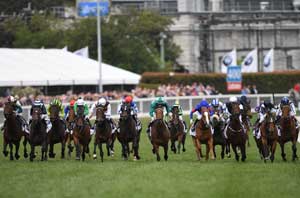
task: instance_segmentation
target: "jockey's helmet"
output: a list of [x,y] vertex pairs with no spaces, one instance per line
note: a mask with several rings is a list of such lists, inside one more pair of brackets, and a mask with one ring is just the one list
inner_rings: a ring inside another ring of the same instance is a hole
[[247,103],[248,101],[247,97],[244,95],[243,94],[240,98],[240,102],[243,104]]
[[233,96],[229,98],[229,102],[237,102],[237,100],[238,102],[237,97]]
[[219,100],[217,99],[213,99],[211,104],[212,104],[213,107],[219,107]]
[[127,103],[131,103],[132,101],[132,97],[128,95],[128,96],[125,97],[124,102]]
[[56,99],[53,99],[50,103],[50,105],[58,105],[59,104],[59,100],[55,98]]
[[158,97],[157,100],[158,103],[162,103],[165,102],[163,98],[164,97]]
[[203,99],[200,104],[201,107],[205,107],[203,106],[208,107],[209,106],[208,102],[204,99]]
[[174,106],[179,106],[180,105],[179,100],[176,100]]
[[81,98],[80,97],[77,101],[77,105],[79,106],[83,106],[84,104],[84,100]]
[[105,98],[103,97],[101,97],[98,101],[98,105],[104,106],[106,103],[107,102]]
[[9,101],[7,102],[15,102],[15,98],[13,96],[9,96],[7,100]]
[[70,106],[74,106],[74,105],[76,101],[75,100],[71,100],[70,102]]
[[285,98],[284,96],[281,100],[281,104],[284,105],[288,105],[289,103],[289,98],[285,96]]

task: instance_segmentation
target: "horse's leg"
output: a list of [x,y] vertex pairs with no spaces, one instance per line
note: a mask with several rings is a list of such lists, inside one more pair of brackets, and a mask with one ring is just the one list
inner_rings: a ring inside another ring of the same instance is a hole
[[294,161],[298,158],[297,153],[297,149],[296,145],[297,143],[297,139],[295,138],[293,138],[292,145],[292,152],[293,150],[292,160]]
[[175,154],[176,153],[175,142],[175,140],[173,138],[171,141],[171,152],[172,150]]
[[225,142],[226,154],[228,158],[231,158],[230,143],[229,145],[228,140],[225,140]]
[[239,155],[238,154],[236,145],[231,145],[233,150],[235,154],[235,157],[236,161],[239,161]]
[[136,134],[136,136],[133,141],[133,145],[132,143],[134,151],[134,160],[139,160],[140,159],[138,151],[139,146],[138,143],[138,134]]
[[165,146],[164,144],[164,158],[166,162],[168,159],[168,142]]
[[71,135],[69,132],[67,135],[67,142],[66,140],[68,147],[67,145],[68,149],[68,156],[71,157],[71,154],[73,150],[73,147],[71,143]]
[[213,154],[216,159],[216,157],[215,146],[217,145],[213,145]]
[[207,141],[206,148],[206,154],[205,159],[208,160],[209,159],[210,147],[208,142]]
[[24,149],[23,147],[24,152],[23,156],[24,154],[24,158],[27,158],[28,156],[26,144],[27,145],[28,138],[27,140],[26,134],[24,137],[23,144]]
[[178,145],[177,146],[178,154],[180,154],[181,144],[182,144],[183,136],[185,134],[182,134],[178,136]]
[[128,156],[127,155],[127,150],[126,145],[127,147],[126,143],[123,142],[122,145],[122,155],[124,160],[127,160]]
[[264,162],[266,162],[268,159],[268,147],[266,139],[262,137],[261,139],[262,141],[262,153],[264,158]]
[[6,143],[4,136],[3,139],[3,153],[6,158],[8,154],[7,147],[8,146],[7,141]]
[[221,159],[224,159],[225,153],[225,144],[222,144],[221,147]]
[[85,152],[87,148],[86,145],[80,145],[80,148],[82,157],[82,161],[85,161]]
[[271,148],[271,157],[270,158],[272,163],[274,161],[276,148],[277,144],[277,142],[275,139],[272,143]]
[[198,146],[199,148],[198,143],[198,139],[197,141],[196,137],[192,137],[194,138],[192,139],[194,144],[196,155],[198,160],[201,160],[201,157],[200,152]]
[[15,153],[15,157],[17,161],[20,157],[19,153],[20,141],[17,141],[15,145],[16,148]]
[[102,143],[100,143],[98,144],[100,152],[101,162],[103,162],[103,158],[104,154],[102,146]]
[[9,144],[10,152],[9,151],[10,155],[10,160],[14,160],[13,153],[13,143],[10,142]]
[[109,138],[106,143],[107,155],[108,156],[110,156],[111,153],[110,148],[111,141]]
[[280,142],[281,152],[281,154],[283,161],[288,161],[286,159],[286,155],[284,151],[284,143],[282,142]]
[[157,161],[160,161],[161,159],[159,153],[159,146],[155,144],[153,144],[155,152],[157,157]]
[[241,161],[244,162],[245,162],[246,158],[246,140],[244,143],[240,145],[241,153],[242,157],[241,155]]
[[209,152],[212,160],[213,159],[214,160],[215,159],[215,155],[214,152],[215,154],[214,150],[213,139],[212,136],[208,142],[209,150]]
[[113,156],[114,153],[114,144],[116,137],[116,133],[113,133],[111,139],[110,147],[110,151]]
[[34,151],[35,153],[35,147],[31,142],[31,145],[30,158],[31,163],[35,157]]
[[[96,139],[94,143],[93,155],[93,159],[96,159],[97,157],[96,151],[97,147],[98,143],[97,145]],[[96,138],[96,137],[95,136],[95,138]],[[100,149],[100,148],[99,147],[99,149]]]
[[182,147],[183,145],[182,151],[185,152],[186,151],[185,147],[186,133],[184,133],[182,143]]
[[62,138],[61,141],[61,148],[62,146],[61,151],[61,159],[64,159],[65,157],[65,147],[66,143],[64,138]]
[[42,144],[41,149],[42,152],[41,161],[47,161],[48,150],[48,146],[47,141],[46,139]]
[[127,142],[126,145],[127,157],[131,156],[130,155],[130,149],[129,142]]
[[81,153],[80,148],[79,141],[77,137],[74,137],[73,139],[76,150],[76,160],[80,160],[80,151]]
[[49,156],[49,158],[55,158],[55,155],[53,149],[54,151],[54,144],[52,143],[50,143]]

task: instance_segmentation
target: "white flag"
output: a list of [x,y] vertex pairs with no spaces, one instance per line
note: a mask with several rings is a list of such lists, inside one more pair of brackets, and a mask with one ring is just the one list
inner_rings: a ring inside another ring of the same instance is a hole
[[258,52],[256,47],[255,49],[250,52],[243,61],[242,64],[242,73],[257,72],[258,72]]
[[63,49],[62,47],[62,50],[67,52],[68,51],[68,47],[66,45]]
[[274,49],[272,49],[274,48],[270,49],[268,53],[266,54],[264,58],[263,65],[264,66],[263,69],[264,72],[273,72],[274,70]]
[[88,45],[87,47],[80,49],[74,52],[74,54],[87,58],[89,58],[89,56]]
[[233,49],[232,51],[224,55],[222,59],[221,66],[221,72],[223,73],[227,73],[227,67],[232,66],[237,66],[237,54],[236,49]]

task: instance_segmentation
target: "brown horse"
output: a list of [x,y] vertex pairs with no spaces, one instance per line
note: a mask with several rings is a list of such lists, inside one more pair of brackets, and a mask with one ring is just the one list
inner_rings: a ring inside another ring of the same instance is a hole
[[221,116],[216,112],[211,118],[212,127],[214,131],[213,136],[213,147],[214,157],[216,158],[215,146],[218,145],[222,146],[221,147],[221,159],[224,159],[225,153],[225,151],[227,155],[229,152],[229,148],[226,143],[226,139],[225,139],[223,131],[224,129],[225,121],[221,119]]
[[13,143],[15,146],[15,155],[14,155],[17,160],[20,158],[19,154],[19,150],[20,142],[23,135],[24,137],[23,143],[24,149],[24,157],[27,158],[28,156],[26,146],[28,139],[28,135],[26,132],[22,131],[22,125],[21,121],[17,119],[17,115],[14,111],[14,106],[15,104],[10,102],[6,102],[8,103],[5,103],[4,111],[4,115],[6,119],[6,125],[4,129],[3,140],[4,141],[3,148],[3,153],[5,157],[8,155],[7,147],[9,144],[10,152],[10,160],[14,160],[13,153]]
[[177,107],[173,107],[171,113],[172,111],[172,117],[170,121],[169,122],[171,138],[171,149],[175,154],[177,150],[176,149],[175,142],[178,141],[178,145],[177,147],[178,151],[178,155],[180,153],[181,145],[183,146],[182,151],[185,152],[185,144],[186,134],[184,131],[184,126],[183,122],[179,119],[179,108]]
[[60,112],[60,107],[57,105],[51,104],[49,110],[50,116],[50,120],[52,124],[52,128],[51,129],[48,133],[48,142],[46,142],[50,145],[49,154],[49,158],[54,158],[55,156],[55,154],[53,150],[54,148],[54,144],[59,143],[61,143],[61,158],[63,159],[65,156],[65,151],[66,135],[65,128],[66,130],[65,124],[60,118],[59,114]]
[[121,111],[119,123],[120,132],[118,134],[117,132],[117,137],[122,147],[122,156],[124,160],[127,160],[130,154],[129,143],[132,142],[132,145],[134,154],[134,160],[140,160],[139,151],[140,131],[136,131],[136,123],[132,115],[131,114],[131,108],[130,104],[125,103],[121,105],[121,107],[120,111]]
[[291,110],[289,105],[284,105],[282,108],[282,116],[279,121],[281,136],[279,136],[279,142],[281,149],[281,155],[283,160],[286,161],[286,155],[284,151],[284,144],[290,141],[292,142],[292,152],[293,150],[292,160],[295,161],[295,159],[298,159],[297,153],[297,149],[296,145],[297,143],[298,133],[296,129],[295,123],[295,119],[289,115]]
[[250,101],[247,102],[247,103],[243,105],[243,110],[241,111],[242,121],[246,131],[248,148],[250,145],[249,136],[251,125],[250,119],[252,118],[251,108],[250,103]]
[[235,154],[235,158],[238,162],[239,160],[239,156],[237,152],[237,148],[239,148],[241,151],[241,156],[242,154],[241,160],[244,162],[246,158],[246,144],[247,136],[241,122],[240,121],[240,111],[239,104],[237,103],[232,103],[232,115],[231,115],[229,123],[226,129],[225,133],[228,139],[228,142],[231,146]]
[[[276,149],[276,147],[278,139],[278,133],[277,128],[275,124],[275,116],[273,112],[270,111],[272,110],[268,110],[266,113],[266,117],[264,121],[261,125],[260,127],[261,137],[261,146],[260,150],[265,162],[270,157],[271,162],[273,162]],[[269,154],[270,152],[271,154],[271,155]]]
[[168,145],[170,138],[170,133],[168,128],[163,118],[164,118],[164,116],[163,107],[159,106],[155,109],[156,120],[154,120],[151,126],[151,132],[150,130],[151,137],[150,137],[152,145],[153,145],[153,150],[157,157],[157,161],[160,161],[159,148],[159,146],[162,146],[164,149],[164,158],[167,162],[168,158]]
[[193,144],[194,144],[196,153],[198,160],[201,160],[202,155],[200,154],[202,153],[201,148],[201,143],[204,144],[206,144],[206,160],[208,160],[210,154],[211,158],[210,156],[211,159],[215,159],[215,157],[213,151],[213,137],[211,128],[209,120],[210,120],[210,118],[209,111],[207,107],[202,107],[201,110],[201,114],[202,116],[200,120],[197,120],[195,124],[196,136],[192,136]]
[[75,114],[74,107],[72,106],[68,107],[70,108],[68,115],[68,117],[66,119],[66,127],[68,131],[68,133],[66,133],[66,141],[68,149],[68,154],[69,158],[71,155],[72,150],[73,152],[73,147],[71,143],[71,142],[73,139],[73,130],[75,123],[76,116]]
[[30,161],[34,161],[33,160],[35,157],[35,146],[41,146],[42,155],[41,156],[41,161],[47,160],[47,123],[41,117],[41,108],[37,107],[33,107],[32,112],[32,120],[30,126],[30,131],[29,140],[31,147],[30,157]]
[[77,115],[75,121],[73,132],[73,140],[75,145],[76,151],[76,160],[80,160],[80,154],[83,162],[85,159],[85,153],[88,153],[89,155],[89,144],[91,140],[90,130],[90,126],[89,123],[86,122],[84,118],[84,107],[82,106],[78,106],[78,110]]
[[104,107],[100,106],[96,108],[96,119],[95,123],[96,127],[95,126],[96,132],[95,136],[94,147],[93,158],[96,159],[97,155],[96,156],[96,151],[97,145],[98,145],[100,152],[101,161],[103,162],[103,158],[104,154],[102,146],[103,143],[106,143],[107,153],[108,156],[112,155],[110,150],[113,142],[113,138],[115,138],[112,133],[112,128],[110,123],[108,119],[106,119]]

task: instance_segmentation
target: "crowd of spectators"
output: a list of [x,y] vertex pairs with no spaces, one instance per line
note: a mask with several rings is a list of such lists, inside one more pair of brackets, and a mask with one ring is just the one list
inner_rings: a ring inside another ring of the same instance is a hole
[[246,85],[245,87],[244,85],[241,91],[241,94],[244,95],[254,94],[258,94],[258,89],[257,91],[256,85]]
[[[216,95],[220,93],[214,88],[216,87],[209,85],[205,85],[197,83],[194,83],[191,85],[174,84],[160,85],[157,89],[153,89],[137,87],[130,92],[124,91],[105,91],[102,93],[89,93],[91,92],[85,93],[73,94],[71,90],[66,93],[61,95],[53,96],[40,95],[36,96],[32,94],[25,96],[17,96],[19,100],[22,105],[31,105],[33,101],[34,101],[36,97],[42,100],[46,105],[54,98],[58,98],[64,103],[68,103],[72,99],[76,99],[80,96],[84,98],[84,100],[89,101],[94,101],[98,100],[101,96],[105,96],[110,100],[119,100],[126,95],[132,95],[136,98],[149,98],[159,96],[164,96],[168,97],[175,96],[191,96],[212,95]],[[6,97],[0,97],[0,108],[6,101]]]

